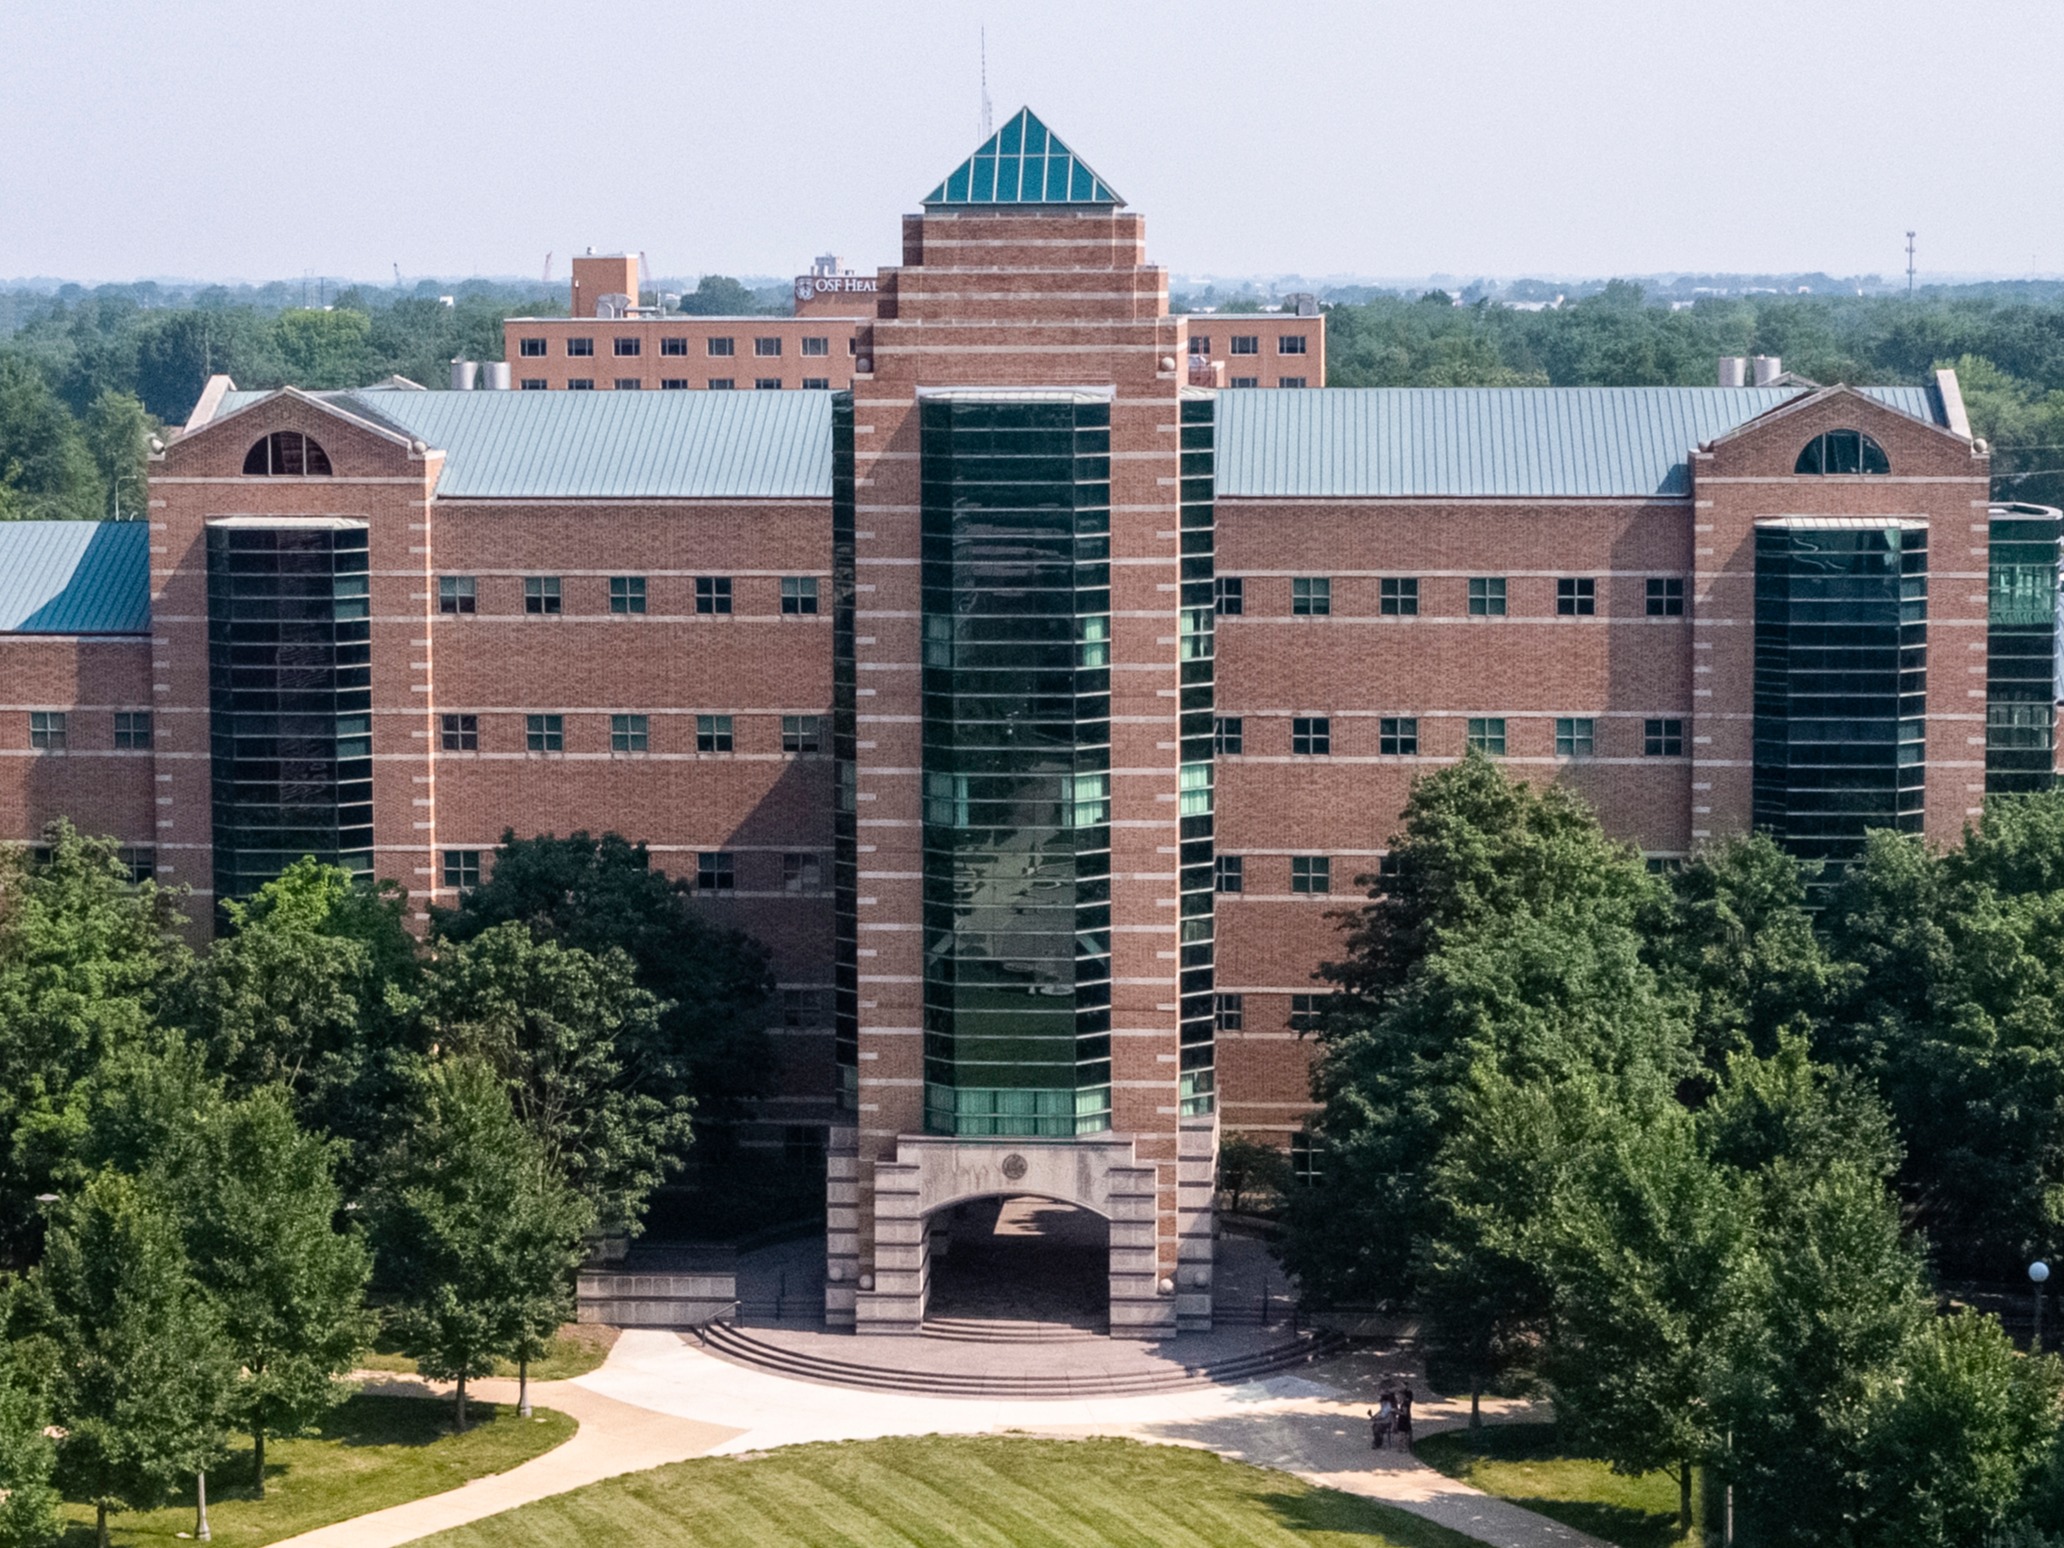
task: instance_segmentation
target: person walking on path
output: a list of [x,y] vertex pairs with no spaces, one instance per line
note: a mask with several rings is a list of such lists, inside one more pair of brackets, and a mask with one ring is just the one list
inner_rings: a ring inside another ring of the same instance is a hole
[[1397,1416],[1397,1408],[1391,1391],[1387,1388],[1381,1392],[1378,1407],[1368,1414],[1372,1427],[1372,1450],[1381,1451],[1387,1449]]
[[1409,1452],[1412,1445],[1412,1410],[1415,1396],[1412,1388],[1407,1383],[1398,1395],[1395,1431],[1402,1448]]

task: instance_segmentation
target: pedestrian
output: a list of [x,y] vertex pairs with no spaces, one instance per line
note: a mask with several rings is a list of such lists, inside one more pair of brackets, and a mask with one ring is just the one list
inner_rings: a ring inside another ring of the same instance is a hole
[[1412,1410],[1415,1396],[1412,1388],[1406,1384],[1399,1395],[1395,1431],[1404,1450],[1410,1451],[1412,1443]]
[[1392,1393],[1387,1388],[1381,1393],[1378,1407],[1368,1414],[1372,1427],[1372,1450],[1380,1451],[1386,1449],[1396,1421],[1396,1406]]

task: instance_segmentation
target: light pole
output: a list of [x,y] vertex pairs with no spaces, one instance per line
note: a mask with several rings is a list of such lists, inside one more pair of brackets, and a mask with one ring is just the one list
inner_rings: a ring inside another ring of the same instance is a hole
[[2040,1354],[2043,1348],[2043,1336],[2044,1286],[2050,1274],[2049,1266],[2045,1261],[2037,1260],[2029,1264],[2027,1273],[2033,1288],[2034,1330],[2031,1348],[2033,1353]]

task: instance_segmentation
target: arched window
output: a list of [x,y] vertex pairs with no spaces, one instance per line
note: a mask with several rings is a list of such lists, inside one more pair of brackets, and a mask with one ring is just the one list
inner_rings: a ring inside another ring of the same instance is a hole
[[1817,436],[1802,449],[1795,466],[1796,474],[1889,474],[1889,462],[1883,449],[1873,438],[1857,430],[1833,430]]
[[246,475],[275,476],[329,476],[333,472],[327,454],[315,440],[298,431],[277,431],[268,435],[253,445],[247,455],[243,470]]

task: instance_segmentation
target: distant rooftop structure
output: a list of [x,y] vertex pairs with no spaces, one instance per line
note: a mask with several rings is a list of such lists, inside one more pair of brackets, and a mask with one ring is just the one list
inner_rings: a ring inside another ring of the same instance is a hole
[[926,207],[1037,205],[1085,205],[1117,207],[1126,203],[1026,107],[1013,116],[922,201]]
[[0,633],[43,634],[144,634],[150,629],[148,553],[149,523],[138,521],[21,520],[0,522]]

